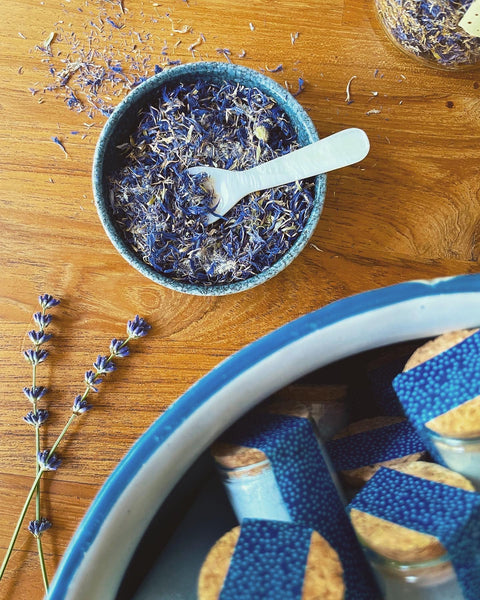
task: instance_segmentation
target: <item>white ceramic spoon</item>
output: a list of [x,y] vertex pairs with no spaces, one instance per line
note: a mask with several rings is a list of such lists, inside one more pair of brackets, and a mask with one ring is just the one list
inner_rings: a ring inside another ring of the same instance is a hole
[[215,213],[209,216],[208,223],[212,223],[225,214],[240,200],[250,193],[282,185],[321,174],[353,164],[363,159],[368,153],[370,145],[368,137],[363,130],[356,128],[349,128],[282,156],[244,171],[236,171],[204,166],[189,167],[188,172],[192,174],[205,173],[208,177],[208,183],[213,190],[215,203],[214,207]]

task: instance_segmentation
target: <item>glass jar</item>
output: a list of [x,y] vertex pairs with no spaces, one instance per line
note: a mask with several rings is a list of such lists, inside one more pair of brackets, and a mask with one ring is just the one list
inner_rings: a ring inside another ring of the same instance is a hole
[[462,439],[443,436],[429,430],[429,435],[437,451],[440,455],[445,465],[453,471],[460,473],[469,479],[475,487],[476,491],[480,491],[480,437]]
[[468,8],[479,0],[374,0],[379,19],[388,37],[396,46],[411,56],[418,59],[428,65],[450,70],[470,68],[480,64],[480,33],[468,33],[464,27],[472,31],[463,18]]
[[433,561],[404,564],[383,557],[367,547],[364,547],[368,559],[373,570],[383,596],[384,600],[438,600],[463,600],[464,598],[452,565],[447,554]]
[[291,518],[284,502],[273,471],[270,461],[266,458],[265,460],[244,466],[229,468],[224,466],[217,461],[216,466],[233,510],[239,522],[246,518],[266,519],[291,522]]

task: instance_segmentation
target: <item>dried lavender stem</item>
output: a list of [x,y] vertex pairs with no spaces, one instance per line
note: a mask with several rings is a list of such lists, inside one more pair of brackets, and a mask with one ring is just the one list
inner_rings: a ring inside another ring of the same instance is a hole
[[4,573],[12,552],[22,524],[31,501],[36,490],[39,482],[44,473],[47,469],[43,467],[39,467],[36,477],[27,496],[26,500],[23,507],[18,520],[13,534],[2,565],[0,569],[0,581],[2,578]]
[[44,585],[45,591],[48,592],[49,586],[48,578],[47,574],[45,561],[44,557],[43,548],[40,535],[36,538],[37,540],[37,547],[42,576],[43,581]]
[[[37,538],[37,546],[42,577],[44,583],[45,591],[47,592],[49,586],[44,557],[42,542],[40,535]],[[35,519],[40,522],[41,516],[41,509],[40,488],[39,481],[35,489]],[[37,458],[40,452],[40,437],[39,428],[38,424],[35,428],[35,454],[36,474],[38,475],[40,468]],[[35,362],[32,366],[32,389],[36,389],[36,369],[37,365]],[[35,399],[33,403],[33,412],[36,417],[38,413],[37,408],[37,399]],[[44,316],[46,311],[45,308],[42,308],[42,316]],[[40,344],[35,344],[35,350],[37,350]]]
[[[75,419],[76,416],[79,416],[75,413],[73,413],[67,422],[62,431],[57,438],[55,442],[49,452],[47,460],[54,454],[58,446],[67,432],[69,428]],[[133,336],[128,336],[124,342],[118,348],[123,348],[131,340]],[[89,393],[90,389],[88,386],[80,399],[85,400]],[[112,352],[107,359],[107,362],[109,362],[113,359],[114,355]]]
[[77,415],[73,413],[68,420],[62,431],[57,438],[54,444],[50,450],[47,459],[51,458],[70,426]]

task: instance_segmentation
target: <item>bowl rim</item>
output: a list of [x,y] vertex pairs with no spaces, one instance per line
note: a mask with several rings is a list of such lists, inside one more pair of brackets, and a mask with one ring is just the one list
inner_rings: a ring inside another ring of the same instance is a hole
[[292,94],[273,79],[254,69],[237,64],[212,61],[200,61],[170,67],[144,81],[130,92],[121,101],[107,120],[99,135],[94,152],[92,170],[92,183],[95,205],[105,232],[116,249],[127,262],[143,275],[158,284],[183,293],[206,296],[220,296],[248,290],[272,278],[286,267],[297,257],[307,244],[317,225],[322,212],[326,194],[326,174],[316,176],[313,208],[305,226],[295,242],[283,256],[265,270],[247,279],[227,284],[211,285],[193,284],[174,280],[156,271],[136,255],[118,232],[108,214],[108,198],[104,198],[102,176],[105,152],[110,138],[114,135],[116,127],[133,104],[156,88],[175,79],[215,73],[235,80],[254,78],[256,86],[282,106],[290,116],[294,112],[302,128],[302,133],[311,144],[319,139],[318,133],[312,120],[304,108]]
[[65,553],[54,577],[47,598],[51,600],[114,600],[120,582],[138,543],[160,505],[196,458],[229,426],[259,402],[279,389],[311,371],[356,353],[403,341],[430,337],[448,331],[478,326],[480,322],[480,274],[466,274],[442,279],[406,282],[344,298],[291,321],[243,348],[225,360],[198,381],[167,409],[136,442],[105,482],[84,517]]

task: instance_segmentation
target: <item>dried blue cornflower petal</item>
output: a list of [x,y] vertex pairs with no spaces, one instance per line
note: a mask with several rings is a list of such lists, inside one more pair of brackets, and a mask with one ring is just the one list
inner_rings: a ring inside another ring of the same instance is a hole
[[137,338],[142,337],[147,335],[151,327],[144,319],[136,315],[134,319],[127,322],[127,332],[129,337],[133,338]]
[[34,403],[44,396],[47,391],[47,388],[43,386],[33,386],[32,388],[24,387],[23,390],[24,393],[30,402]]
[[74,414],[79,415],[84,413],[93,408],[93,405],[87,403],[86,399],[82,399],[82,395],[77,395],[75,399],[73,404],[72,411]]
[[51,471],[55,471],[60,465],[62,461],[56,454],[49,455],[50,451],[48,450],[44,450],[39,452],[37,456],[38,463],[43,469]]
[[127,345],[125,345],[125,340],[119,340],[113,337],[110,344],[110,351],[111,355],[118,357],[125,357],[129,355],[129,349]]
[[44,294],[39,296],[39,303],[43,310],[47,310],[48,309],[58,305],[60,302],[60,300],[56,299],[52,296],[48,294]]
[[49,415],[48,411],[44,409],[38,409],[36,414],[31,411],[24,416],[23,419],[27,423],[37,427],[40,427],[47,419]]
[[91,370],[87,370],[85,373],[85,381],[86,385],[90,390],[94,392],[98,392],[98,388],[96,386],[101,383],[102,383],[103,379],[98,377],[96,372]]
[[[98,355],[96,362],[92,364],[99,374],[105,374],[114,371],[116,368],[115,364],[105,356]],[[98,383],[98,379],[96,382]]]
[[33,318],[39,329],[44,330],[51,322],[53,317],[50,313],[45,314],[41,312],[38,312],[33,315]]
[[43,517],[39,520],[31,520],[28,526],[28,530],[37,538],[40,537],[42,533],[52,527],[52,523],[48,520]]
[[25,359],[33,365],[35,365],[45,361],[48,356],[48,352],[44,349],[40,349],[36,350],[31,349],[23,352]]
[[48,334],[43,331],[37,331],[33,330],[28,332],[28,335],[32,343],[37,346],[42,344],[48,341],[52,336],[52,334]]

